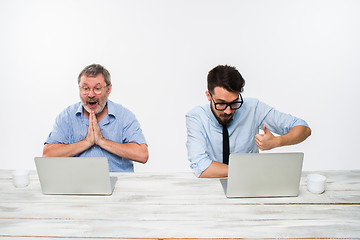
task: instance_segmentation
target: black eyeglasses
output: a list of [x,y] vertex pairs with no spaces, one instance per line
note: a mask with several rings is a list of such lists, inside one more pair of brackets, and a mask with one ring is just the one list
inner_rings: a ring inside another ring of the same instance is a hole
[[236,101],[229,103],[215,103],[214,99],[213,98],[211,93],[209,92],[211,98],[215,106],[215,109],[221,111],[225,110],[229,105],[231,109],[231,110],[235,110],[240,108],[241,107],[243,103],[243,99],[240,93],[239,96],[240,101]]

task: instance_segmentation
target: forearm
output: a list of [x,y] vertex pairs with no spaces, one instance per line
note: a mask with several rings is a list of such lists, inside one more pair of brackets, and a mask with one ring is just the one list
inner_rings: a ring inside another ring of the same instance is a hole
[[227,177],[228,175],[228,165],[219,162],[213,161],[212,161],[209,167],[201,173],[200,178],[214,178]]
[[85,138],[83,141],[77,142],[73,144],[62,144],[58,143],[54,144],[45,144],[44,146],[43,153],[43,157],[72,157],[83,152],[92,146]]
[[118,156],[125,158],[129,160],[136,161],[142,163],[146,163],[148,159],[149,154],[148,153],[148,149],[146,144],[128,143],[119,143],[108,140],[103,138],[98,144],[101,148]]
[[303,141],[308,137],[311,135],[311,129],[308,127],[301,125],[300,125],[293,127],[287,134],[280,136],[276,137],[278,138],[278,144],[279,146],[283,146],[297,144]]

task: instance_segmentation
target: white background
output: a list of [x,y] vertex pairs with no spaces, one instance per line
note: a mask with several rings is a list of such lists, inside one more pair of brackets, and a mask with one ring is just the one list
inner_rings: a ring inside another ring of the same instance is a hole
[[307,141],[295,146],[285,147],[273,151],[303,151],[305,155],[304,170],[360,169],[358,122],[360,115],[359,103],[360,73],[360,0],[305,0],[301,1],[283,0],[219,1],[207,0],[150,0],[104,0],[98,1],[58,0],[0,0],[0,70],[1,76],[0,169],[28,168],[35,169],[33,157],[42,155],[43,144],[61,110],[79,100],[77,76],[84,67],[93,63],[101,63],[111,72],[113,88],[110,99],[125,106],[135,113],[141,125],[149,146],[150,157],[147,165],[135,164],[136,171],[172,172],[190,171],[185,144],[186,138],[185,113],[195,106],[208,103],[205,97],[207,72],[220,63],[236,66],[247,82],[243,97],[255,97],[279,110],[305,119],[312,128],[312,135]]

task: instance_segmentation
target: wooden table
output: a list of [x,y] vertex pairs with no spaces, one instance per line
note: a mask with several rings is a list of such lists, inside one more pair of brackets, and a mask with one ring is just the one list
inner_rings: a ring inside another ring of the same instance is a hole
[[321,172],[328,178],[325,193],[319,195],[310,193],[306,190],[305,179],[307,173],[303,173],[299,197],[279,198],[260,198],[226,199],[219,179],[198,179],[191,173],[114,173],[110,174],[119,177],[113,196],[64,196],[42,195],[37,174],[32,172],[30,185],[25,188],[15,188],[12,183],[11,171],[0,169],[0,239],[182,239],[224,239],[228,238],[257,239],[360,239],[360,171],[341,171]]

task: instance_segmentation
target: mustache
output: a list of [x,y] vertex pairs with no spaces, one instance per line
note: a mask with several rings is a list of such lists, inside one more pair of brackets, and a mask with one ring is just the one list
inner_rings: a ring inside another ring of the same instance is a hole
[[222,117],[228,117],[233,116],[234,113],[226,114],[228,113],[223,113],[219,115]]
[[99,99],[95,97],[91,98],[87,98],[86,101],[87,103],[92,102],[99,102]]

